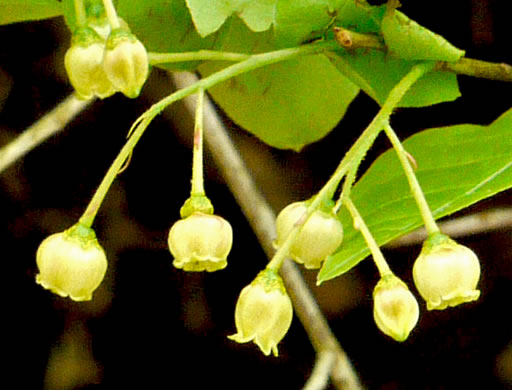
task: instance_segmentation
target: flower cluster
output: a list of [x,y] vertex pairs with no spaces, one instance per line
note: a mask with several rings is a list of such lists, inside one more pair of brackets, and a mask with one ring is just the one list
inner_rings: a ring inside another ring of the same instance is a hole
[[106,98],[119,91],[131,98],[137,97],[148,76],[149,70],[149,64],[147,52],[142,43],[126,29],[122,28],[111,31],[106,39],[95,28],[88,26],[79,28],[73,33],[72,44],[65,56],[65,67],[71,83],[75,89],[78,97],[82,99],[89,99],[93,97]]

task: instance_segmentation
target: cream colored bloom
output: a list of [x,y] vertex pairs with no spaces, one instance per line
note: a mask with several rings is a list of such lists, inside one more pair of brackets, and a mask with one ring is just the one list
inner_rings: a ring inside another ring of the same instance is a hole
[[254,341],[265,355],[269,355],[272,350],[274,357],[278,355],[277,345],[286,334],[292,322],[293,312],[292,304],[280,277],[274,270],[264,270],[257,276],[253,282],[242,290],[235,309],[235,321],[237,330],[236,334],[229,336],[229,338],[239,343],[243,343]]
[[429,310],[442,309],[478,299],[480,291],[476,289],[480,275],[480,263],[475,253],[467,247],[458,244],[445,235],[440,234],[425,241],[421,252],[413,267],[413,275],[415,284],[419,292],[426,302]]
[[103,65],[103,60],[105,48],[105,43],[97,33],[91,28],[84,27],[77,30],[73,35],[73,41],[71,47],[67,50],[64,61],[66,71],[71,83],[75,89],[77,96],[82,99],[89,99],[95,96],[102,98],[108,97],[115,93],[116,91],[106,74]]
[[[292,259],[310,269],[319,268],[326,257],[332,254],[341,244],[343,237],[343,229],[341,223],[334,214],[318,210],[311,215],[302,228],[291,247],[289,254]],[[276,248],[280,247],[287,237],[290,232],[300,221],[304,216],[307,209],[307,202],[295,202],[284,208],[279,214],[276,220],[277,239],[274,244]]]
[[76,301],[91,300],[93,291],[97,288],[103,279],[107,268],[107,260],[104,252],[97,240],[94,231],[87,227],[78,224],[65,231],[49,236],[42,242],[38,249],[36,259],[40,274],[36,275],[36,282],[46,288],[63,297],[69,297]]
[[148,76],[149,70],[149,62],[147,52],[143,45],[134,35],[122,29],[112,31],[112,32],[107,40],[103,63],[104,69],[107,76],[116,89],[120,91],[128,97],[133,98],[137,97]]
[[169,249],[174,257],[173,265],[178,268],[188,271],[215,271],[225,268],[227,264],[227,257],[232,247],[233,235],[231,225],[224,219],[218,216],[196,212],[186,218],[178,221],[171,227],[168,238]]
[[381,331],[395,340],[400,342],[406,340],[408,336],[417,323],[419,318],[419,307],[417,301],[414,296],[409,290],[406,284],[394,275],[389,275],[380,279],[375,288],[373,293],[374,303],[374,308],[373,313],[375,322]]

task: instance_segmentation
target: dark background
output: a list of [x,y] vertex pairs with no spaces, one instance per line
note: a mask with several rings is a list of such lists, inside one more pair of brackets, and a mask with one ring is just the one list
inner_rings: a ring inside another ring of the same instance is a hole
[[[315,355],[299,322],[295,319],[287,336],[279,346],[280,358],[264,357],[254,344],[239,345],[225,337],[235,332],[233,311],[239,292],[264,266],[266,259],[241,212],[208,155],[206,189],[218,213],[233,224],[235,241],[227,269],[221,272],[193,274],[174,269],[166,241],[168,229],[179,216],[179,208],[189,193],[191,158],[191,128],[184,125],[182,106],[176,105],[154,121],[137,146],[131,164],[111,188],[94,226],[110,262],[107,277],[90,303],[76,303],[53,295],[35,284],[35,252],[42,239],[73,224],[82,213],[100,180],[124,143],[128,127],[150,104],[170,92],[172,86],[165,72],[154,70],[140,98],[132,101],[118,94],[105,101],[98,101],[65,129],[0,174],[1,249],[3,300],[5,374],[12,375],[18,389],[75,389],[131,387],[154,388],[299,389],[310,374]],[[511,229],[470,236],[461,240],[481,257],[482,270],[480,301],[440,312],[427,312],[423,302],[420,322],[407,341],[399,345],[380,333],[373,322],[371,292],[379,276],[371,261],[365,261],[349,273],[314,290],[333,329],[368,389],[512,389],[512,318],[508,315],[512,294]],[[72,92],[63,69],[63,56],[71,38],[61,18],[0,27],[0,145],[4,145]],[[270,149],[227,121],[228,127],[271,204],[278,210],[290,202],[309,197],[322,186],[343,154],[369,122],[379,107],[363,94],[355,99],[341,125],[325,138],[299,153]],[[466,49],[469,57],[512,64],[507,1],[475,0],[438,1],[404,1],[402,12],[447,38],[456,46]],[[421,109],[399,110],[392,120],[402,138],[425,128],[465,122],[488,124],[512,105],[511,84],[460,77],[462,96],[458,101]],[[410,270],[420,247],[415,246],[385,251],[391,266],[412,288]],[[464,211],[478,211],[512,204],[509,191]],[[380,138],[367,158],[365,165],[389,146]],[[306,272],[306,279],[314,281],[314,273]]]

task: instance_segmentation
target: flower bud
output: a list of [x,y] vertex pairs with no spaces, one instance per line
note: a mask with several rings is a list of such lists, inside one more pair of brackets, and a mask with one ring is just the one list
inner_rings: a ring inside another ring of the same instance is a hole
[[373,293],[374,305],[373,313],[375,322],[381,331],[395,340],[401,342],[407,339],[408,335],[418,322],[419,316],[419,307],[417,301],[414,296],[409,290],[406,284],[397,277],[391,274],[380,279],[375,288]]
[[[339,247],[343,238],[343,229],[341,223],[332,212],[328,212],[321,210],[316,210],[305,223],[301,230],[296,237],[294,242],[290,248],[289,254],[292,259],[310,269],[319,268],[322,261]],[[284,208],[279,214],[276,220],[277,240],[273,243],[277,249],[286,239],[291,230],[297,225],[304,216],[308,206],[305,201],[293,203]]]
[[173,265],[178,268],[188,271],[206,271],[210,272],[223,269],[227,264],[227,256],[230,251],[232,244],[232,230],[231,226],[227,221],[220,217],[215,215],[210,215],[196,212],[186,218],[180,220],[171,227],[168,238],[169,249],[174,257]]
[[274,357],[278,355],[277,345],[283,338],[287,332],[291,324],[293,315],[293,310],[291,301],[287,293],[281,278],[274,270],[266,269],[258,274],[254,281],[242,290],[236,305],[235,314],[235,321],[237,333],[227,337],[239,343],[243,343],[254,341],[265,355],[269,355],[272,350]]
[[104,252],[97,240],[93,229],[77,224],[66,231],[49,236],[39,246],[36,257],[39,273],[36,277],[36,282],[46,288],[63,297],[69,297],[76,301],[91,300],[93,291],[97,288],[103,279],[107,268],[107,260]]
[[82,99],[89,99],[95,96],[105,98],[115,93],[115,89],[107,76],[103,67],[103,60],[105,47],[105,43],[97,33],[91,28],[87,27],[83,27],[76,30],[73,35],[71,47],[67,51],[65,57],[65,67],[71,83],[75,89],[77,96]]
[[428,310],[436,309],[440,310],[478,299],[480,292],[476,288],[480,275],[480,266],[479,261],[475,253],[467,247],[458,244],[442,233],[426,239],[421,252],[413,267],[413,276],[415,284],[419,292],[426,302]]
[[123,29],[113,30],[108,38],[103,63],[107,76],[116,89],[120,91],[128,97],[133,98],[137,97],[148,76],[149,70],[149,62],[147,52],[142,43],[131,33]]

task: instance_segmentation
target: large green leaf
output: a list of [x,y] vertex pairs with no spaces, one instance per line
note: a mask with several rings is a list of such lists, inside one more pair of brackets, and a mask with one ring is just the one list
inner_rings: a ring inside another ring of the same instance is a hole
[[57,0],[0,0],[0,25],[24,21],[38,20],[57,16],[62,14],[62,10],[61,3]]
[[[405,149],[414,156],[418,165],[416,173],[433,213],[437,219],[512,187],[512,108],[488,126],[466,124],[426,130],[409,138],[404,143]],[[391,149],[379,157],[353,188],[351,197],[378,243],[382,245],[422,225],[422,221],[395,152]],[[370,254],[359,231],[355,230],[349,213],[344,209],[339,214],[345,229],[344,242],[336,253],[328,257],[318,275],[318,282],[320,283],[345,273]]]
[[[341,119],[350,103],[357,94],[359,90],[355,85],[339,73],[324,55],[315,55],[295,59],[264,67],[242,75],[212,88],[210,91],[214,99],[230,117],[235,122],[271,146],[299,150],[305,145],[324,137]],[[223,46],[224,51],[264,51],[269,49],[270,32],[256,34],[249,32],[237,19],[233,19],[233,29],[237,30],[236,34],[230,33]],[[206,63],[199,68],[203,75],[209,75],[226,65]]]

